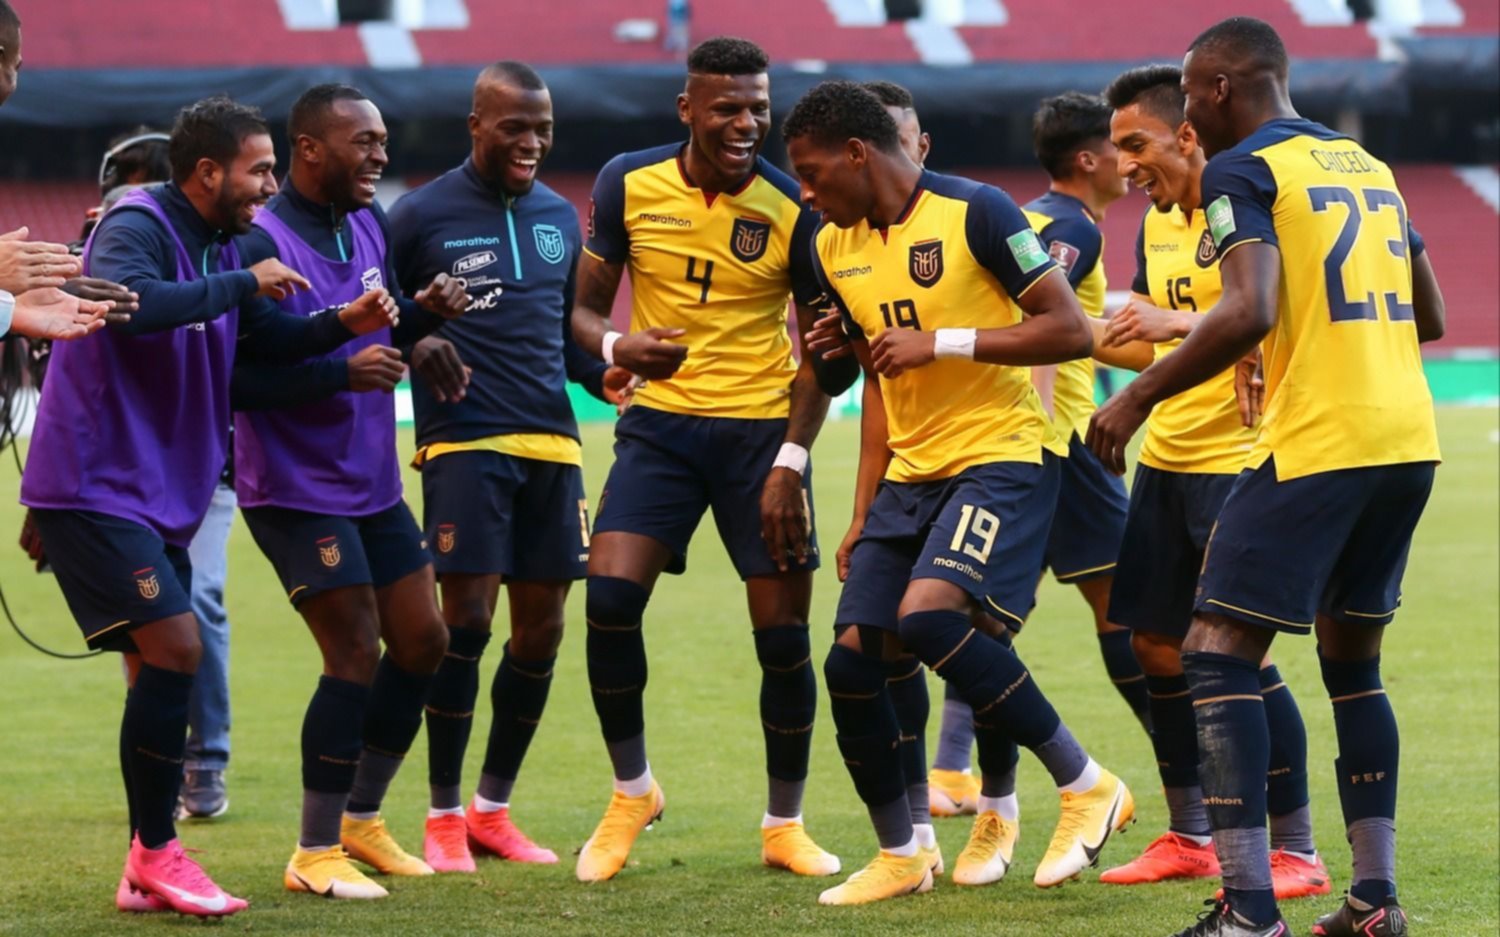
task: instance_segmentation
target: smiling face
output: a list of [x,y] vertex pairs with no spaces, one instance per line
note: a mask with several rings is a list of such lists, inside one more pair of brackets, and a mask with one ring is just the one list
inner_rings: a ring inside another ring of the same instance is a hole
[[249,233],[254,215],[278,190],[274,174],[275,158],[270,134],[256,133],[242,138],[237,156],[225,167],[206,158],[199,161],[196,171],[205,189],[212,198],[214,217],[206,219],[211,225],[234,236]]
[[1167,211],[1184,201],[1194,183],[1194,154],[1197,148],[1197,141],[1192,129],[1185,121],[1175,128],[1136,102],[1116,111],[1111,120],[1111,137],[1118,150],[1118,176],[1144,191],[1158,211]]
[[513,197],[524,195],[534,186],[540,166],[551,149],[554,130],[553,112],[550,94],[546,89],[526,90],[504,80],[490,79],[482,82],[475,93],[475,109],[468,119],[473,146],[473,159],[477,172],[488,185]]
[[853,227],[869,216],[874,206],[873,192],[868,175],[868,155],[866,142],[857,139],[848,141],[842,146],[820,143],[809,136],[799,136],[788,141],[788,157],[801,184],[800,199],[840,229]]
[[387,153],[388,135],[378,108],[368,100],[341,99],[332,102],[322,123],[320,138],[304,135],[297,139],[298,159],[311,167],[316,174],[318,187],[331,204],[341,212],[349,212],[368,207],[375,202],[376,185],[389,161]]
[[768,74],[761,73],[750,75],[690,74],[685,92],[678,97],[679,119],[691,129],[691,145],[700,157],[725,181],[739,180],[749,173],[771,127],[771,121]]

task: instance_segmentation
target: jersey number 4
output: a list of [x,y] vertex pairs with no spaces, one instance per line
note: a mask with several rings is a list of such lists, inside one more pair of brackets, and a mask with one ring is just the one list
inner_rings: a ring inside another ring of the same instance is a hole
[[710,260],[703,261],[701,277],[697,271],[698,259],[694,257],[689,257],[685,278],[686,282],[699,285],[701,289],[699,303],[703,304],[707,302],[711,285],[714,267],[714,261]]
[[[1354,190],[1340,186],[1316,186],[1308,189],[1312,210],[1322,213],[1340,204],[1346,208],[1345,220],[1324,264],[1331,319],[1336,322],[1378,319],[1375,290],[1366,290],[1362,298],[1351,298],[1346,288],[1345,267],[1358,244],[1361,227],[1366,218],[1389,208],[1395,212],[1399,237],[1385,241],[1390,254],[1404,262],[1409,256],[1408,229],[1405,209],[1398,194],[1386,189],[1361,189],[1362,203]],[[1396,287],[1394,291],[1382,291],[1388,317],[1392,321],[1410,321],[1415,319],[1413,304],[1399,302],[1399,284],[1396,276],[1381,276],[1385,286]],[[1378,263],[1355,265],[1359,272],[1395,271],[1394,267],[1381,257]],[[1402,267],[1399,279],[1409,280],[1409,268]],[[1356,291],[1369,285],[1360,278]]]

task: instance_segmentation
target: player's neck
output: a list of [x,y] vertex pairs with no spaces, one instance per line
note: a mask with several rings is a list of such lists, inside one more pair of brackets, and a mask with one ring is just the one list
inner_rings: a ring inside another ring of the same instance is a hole
[[1201,182],[1204,162],[1200,154],[1197,164],[1193,168],[1189,182],[1183,196],[1178,202],[1178,206],[1188,218],[1201,207]]
[[921,180],[923,169],[904,157],[899,161],[893,160],[878,151],[874,151],[873,159],[887,162],[887,171],[872,173],[872,185],[874,192],[873,205],[867,219],[872,228],[886,228],[898,222],[911,203]]
[[1072,197],[1082,203],[1095,222],[1103,222],[1110,200],[1103,200],[1087,177],[1061,180],[1053,179],[1050,185],[1049,191]]
[[699,150],[691,138],[683,152],[682,163],[688,179],[692,185],[706,193],[715,195],[734,191],[740,188],[754,171],[754,162],[749,170],[735,177],[729,177],[718,170]]
[[1301,115],[1296,111],[1285,88],[1273,84],[1260,94],[1250,96],[1242,104],[1235,116],[1234,123],[1235,135],[1238,140],[1245,139],[1265,124],[1274,120],[1299,119]]
[[328,213],[336,220],[341,213],[332,207],[332,200],[315,181],[307,178],[297,171],[295,164],[287,176],[288,197],[298,199],[322,213]]

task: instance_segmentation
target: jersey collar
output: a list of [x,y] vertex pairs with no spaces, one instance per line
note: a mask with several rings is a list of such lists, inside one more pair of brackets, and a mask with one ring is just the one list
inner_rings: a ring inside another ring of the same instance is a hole
[[711,208],[718,195],[726,195],[730,197],[738,196],[748,189],[758,174],[759,158],[758,155],[746,177],[733,189],[719,193],[713,193],[705,191],[691,178],[686,166],[685,155],[688,144],[684,143],[679,148],[675,158],[675,162],[681,178],[685,186],[690,189],[698,189],[704,197],[706,206]]
[[872,227],[875,232],[880,235],[883,243],[888,243],[889,228],[903,225],[912,215],[926,187],[929,171],[924,170],[907,202],[895,220],[888,226]]

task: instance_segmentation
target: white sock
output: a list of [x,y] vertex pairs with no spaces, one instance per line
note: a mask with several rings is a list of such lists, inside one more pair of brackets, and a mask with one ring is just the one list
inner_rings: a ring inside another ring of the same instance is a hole
[[919,846],[925,849],[934,848],[937,844],[934,828],[932,824],[915,824],[913,828],[915,837]]
[[650,793],[653,787],[654,780],[648,764],[647,770],[637,778],[625,780],[615,778],[614,783],[614,789],[629,797],[640,797]]
[[784,817],[777,817],[769,813],[763,815],[762,828],[767,829],[786,825],[794,823],[800,824],[804,821],[800,814],[795,817],[788,818]]
[[491,813],[508,808],[508,802],[498,802],[487,799],[481,796],[476,793],[473,803],[477,812],[482,813]]
[[1059,787],[1059,791],[1077,794],[1081,794],[1093,788],[1099,781],[1102,769],[1091,757],[1079,777],[1070,782]]
[[1286,854],[1297,858],[1307,863],[1312,864],[1317,861],[1317,852],[1307,853],[1289,850],[1285,850]]
[[333,845],[313,846],[306,846],[299,843],[299,849],[307,853],[320,853],[335,848]]
[[427,814],[428,818],[433,818],[445,816],[465,816],[465,811],[463,806],[451,808],[430,808]]
[[918,840],[915,834],[904,846],[883,849],[883,851],[899,857],[911,857],[916,855],[918,851]]
[[1212,835],[1199,835],[1183,833],[1175,830],[1169,830],[1173,835],[1179,838],[1190,842],[1201,847],[1209,845],[1212,841]]
[[1011,822],[1017,822],[1019,814],[1019,804],[1017,795],[1014,793],[1000,797],[990,797],[980,796],[978,800],[978,811],[982,813],[988,811],[995,811],[1001,818]]
[[367,821],[375,819],[379,816],[379,811],[367,812],[350,812],[346,811],[345,816],[351,819],[362,821]]

